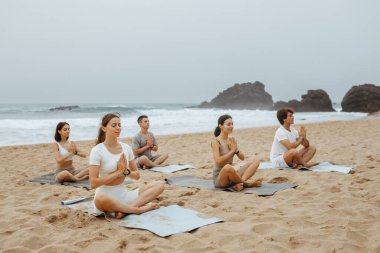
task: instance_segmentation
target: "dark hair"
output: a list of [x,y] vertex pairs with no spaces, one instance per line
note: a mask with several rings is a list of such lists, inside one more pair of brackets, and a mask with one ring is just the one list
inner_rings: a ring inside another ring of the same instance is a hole
[[[62,140],[61,136],[58,131],[61,131],[64,126],[64,125],[68,125],[71,126],[66,122],[59,122],[56,127],[55,132],[54,139],[58,142],[60,142]],[[69,138],[68,136],[66,140],[70,139]]]
[[232,117],[230,115],[226,114],[221,116],[218,119],[218,126],[215,128],[214,133],[215,137],[218,137],[220,135],[221,131],[219,127],[219,125],[223,125],[226,120],[228,119],[232,119]]
[[284,108],[282,108],[277,111],[277,117],[281,125],[285,124],[284,123],[285,118],[286,119],[289,112],[293,114],[294,114],[294,110],[292,108],[286,107]]
[[106,127],[110,121],[114,118],[120,118],[120,114],[118,113],[109,113],[105,115],[104,115],[102,119],[101,124],[98,131],[98,136],[96,141],[96,145],[105,141],[105,133],[102,129],[102,127]]
[[140,123],[141,123],[142,119],[147,118],[149,117],[145,115],[142,115],[138,117],[137,122]]

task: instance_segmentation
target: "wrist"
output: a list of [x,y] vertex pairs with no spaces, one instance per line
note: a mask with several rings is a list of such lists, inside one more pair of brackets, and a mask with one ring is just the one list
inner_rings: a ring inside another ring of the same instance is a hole
[[124,171],[123,174],[125,176],[126,176],[130,174],[131,174],[131,170],[127,168],[125,173]]
[[235,152],[236,155],[238,155],[240,151],[240,150],[237,149]]

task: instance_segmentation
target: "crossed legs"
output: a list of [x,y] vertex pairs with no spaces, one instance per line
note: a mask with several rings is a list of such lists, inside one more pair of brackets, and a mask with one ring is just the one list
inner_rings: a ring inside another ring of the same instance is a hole
[[122,218],[128,213],[138,213],[135,207],[141,207],[154,200],[164,191],[164,184],[160,182],[153,182],[139,188],[138,195],[137,199],[132,202],[128,204],[123,203],[116,199],[111,197],[105,193],[101,193],[95,198],[95,202],[96,208],[104,212],[115,212],[116,218]]
[[159,167],[166,166],[166,164],[164,163],[168,158],[168,154],[164,154],[162,155],[161,155],[154,161],[151,160],[146,156],[145,155],[138,158],[137,161],[138,162],[140,166],[139,167],[143,168],[144,166],[147,168],[155,167]]
[[222,187],[227,187],[234,184],[233,188],[238,191],[243,189],[243,187],[257,187],[261,185],[261,180],[257,180],[252,182],[247,180],[249,179],[255,174],[259,166],[259,162],[247,162],[243,167],[236,171],[233,166],[228,164],[223,167],[220,172],[217,180],[219,181],[219,186]]
[[284,157],[284,161],[290,166],[295,165],[299,165],[307,167],[311,167],[316,165],[319,163],[309,163],[309,162],[314,156],[316,152],[316,147],[312,145],[308,146],[310,147],[304,148],[302,148],[299,152],[295,149],[291,149],[286,152],[283,156]]
[[55,180],[60,183],[67,182],[75,182],[83,180],[89,177],[89,170],[90,169],[86,168],[82,170],[78,173],[79,174],[74,175],[70,172],[67,170],[65,170],[57,174]]

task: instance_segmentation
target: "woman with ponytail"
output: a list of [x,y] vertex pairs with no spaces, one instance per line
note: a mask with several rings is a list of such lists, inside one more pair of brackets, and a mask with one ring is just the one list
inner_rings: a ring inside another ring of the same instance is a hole
[[164,183],[150,183],[130,192],[125,188],[123,183],[126,177],[137,180],[141,177],[135,165],[133,152],[130,146],[117,140],[121,132],[121,123],[119,114],[113,113],[108,113],[102,119],[101,125],[99,129],[96,145],[91,151],[89,161],[90,165],[89,172],[91,187],[95,189],[94,204],[96,212],[114,212],[116,218],[122,218],[127,214],[138,214],[155,209],[159,208],[159,204],[146,204],[157,198],[164,190]]
[[213,178],[215,187],[222,188],[232,186],[235,190],[239,191],[246,187],[257,187],[261,185],[261,180],[252,181],[248,181],[255,173],[259,166],[259,162],[255,161],[248,162],[237,171],[232,165],[235,154],[240,160],[245,160],[245,155],[238,147],[236,139],[230,135],[233,133],[233,123],[231,115],[221,115],[218,120],[218,125],[215,129],[214,134],[216,138],[213,139],[211,143],[215,164],[213,172]]

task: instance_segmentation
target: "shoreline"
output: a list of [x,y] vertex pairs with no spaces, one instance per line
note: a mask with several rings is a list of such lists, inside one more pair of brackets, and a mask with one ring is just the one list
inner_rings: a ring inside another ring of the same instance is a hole
[[[318,147],[314,161],[326,161],[343,165],[354,165],[354,174],[305,172],[293,170],[259,170],[254,177],[267,182],[275,179],[297,184],[298,188],[281,191],[269,197],[259,197],[253,194],[241,194],[165,185],[165,190],[158,200],[161,205],[178,205],[198,211],[209,217],[220,217],[224,222],[202,227],[190,233],[181,233],[162,239],[148,231],[118,227],[101,218],[96,218],[81,212],[60,206],[60,200],[92,195],[93,191],[68,186],[31,184],[28,179],[55,171],[55,164],[50,143],[0,147],[0,170],[2,174],[0,188],[0,199],[4,207],[0,211],[0,252],[116,252],[120,251],[141,252],[227,252],[238,249],[243,252],[374,252],[380,251],[380,243],[377,235],[380,231],[380,144],[379,116],[347,121],[323,122],[306,124],[310,141]],[[167,176],[188,175],[212,179],[213,162],[210,144],[213,135],[212,131],[202,133],[158,136],[159,152],[169,153],[169,164],[191,164],[196,168],[168,175],[146,170],[139,171],[142,179],[126,187],[132,189],[153,181],[163,181]],[[246,161],[253,160],[267,161],[275,130],[278,126],[240,129],[234,131],[239,147],[246,155]],[[88,154],[93,145],[93,141],[76,141]],[[78,168],[86,166],[89,160],[75,157],[74,165]],[[121,138],[125,143],[130,144],[130,138]],[[234,166],[245,164],[236,160]]]
[[[363,120],[380,117],[378,113],[374,113],[373,115],[368,115],[364,117],[342,120],[323,121],[319,122],[309,122],[302,124],[303,123],[298,124],[294,124],[294,126],[306,125],[321,124],[325,123],[344,122]],[[186,133],[172,134],[156,134],[153,132],[156,137],[162,137],[162,138],[180,135],[186,135],[201,134],[212,133],[213,129],[209,130],[211,131],[190,132]],[[0,146],[0,148],[23,146],[37,145],[41,145],[52,144],[53,142],[53,136],[52,138],[52,142],[33,143],[9,145],[4,146]],[[252,129],[279,127],[279,122],[278,125],[268,125],[253,127],[247,127],[234,129],[234,131],[239,131]],[[91,140],[92,139],[77,140],[73,140],[78,143],[81,142],[89,142],[94,141],[95,143],[95,139]],[[129,136],[125,137],[120,137],[119,139],[125,140],[132,139],[132,136],[128,137]]]

